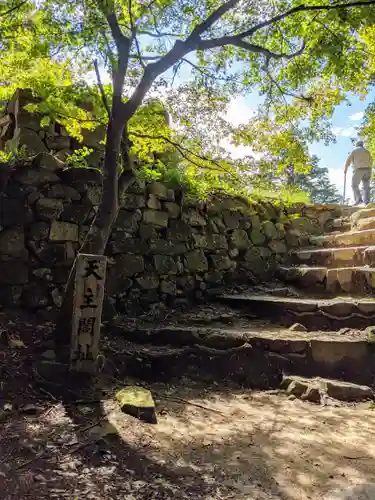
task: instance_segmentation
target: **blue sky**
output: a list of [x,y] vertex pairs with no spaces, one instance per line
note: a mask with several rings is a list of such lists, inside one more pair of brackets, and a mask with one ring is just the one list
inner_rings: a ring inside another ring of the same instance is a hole
[[[351,139],[357,139],[358,137],[355,127],[359,126],[367,105],[375,100],[375,91],[373,91],[363,100],[353,94],[348,95],[349,102],[341,105],[337,107],[332,119],[332,129],[336,137],[336,143],[326,146],[322,143],[313,143],[310,148],[311,153],[317,155],[320,159],[321,165],[328,168],[331,182],[335,184],[341,193],[343,189],[344,177],[343,172],[345,161],[349,153],[353,147]],[[246,124],[262,100],[256,91],[244,97],[235,97],[230,104],[226,114],[226,118],[235,125]],[[252,153],[249,147],[241,147],[236,148],[228,142],[223,141],[222,145],[226,147],[231,153],[234,158],[239,158]],[[190,67],[184,63],[178,76],[175,81],[177,85],[189,79],[190,75]],[[108,75],[103,73],[102,78],[104,82],[108,81]],[[172,72],[170,71],[164,74],[164,77],[172,76]]]
[[[357,139],[358,137],[355,127],[359,126],[367,105],[375,100],[375,92],[371,92],[364,101],[357,96],[352,94],[348,95],[349,103],[340,105],[336,109],[332,119],[332,129],[336,137],[336,143],[327,146],[322,142],[313,143],[310,148],[311,153],[317,155],[320,159],[321,165],[328,168],[331,181],[336,185],[340,192],[342,192],[344,179],[343,170],[346,159],[353,146],[350,138]],[[260,101],[256,93],[244,98],[237,98],[232,101],[227,116],[228,119],[235,124],[245,123],[255,110],[257,105]],[[240,157],[250,152],[248,148],[230,148],[234,157]]]
[[361,119],[368,104],[375,100],[375,92],[371,92],[365,100],[360,100],[358,96],[353,95],[349,95],[350,105],[343,104],[337,107],[332,120],[333,130],[336,136],[337,142],[327,147],[322,143],[315,143],[311,145],[310,151],[321,159],[321,164],[329,169],[330,179],[339,189],[342,193],[344,177],[343,172],[346,159],[353,146],[350,138],[359,139],[358,135],[355,129],[355,127],[360,125]]

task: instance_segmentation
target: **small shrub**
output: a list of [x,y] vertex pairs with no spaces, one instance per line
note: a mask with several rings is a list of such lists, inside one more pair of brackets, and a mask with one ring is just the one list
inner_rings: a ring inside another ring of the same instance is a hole
[[76,150],[72,153],[73,154],[67,156],[66,160],[66,164],[71,167],[74,168],[89,168],[88,161],[87,163],[87,158],[93,151],[94,150],[89,148],[85,146],[81,148]]

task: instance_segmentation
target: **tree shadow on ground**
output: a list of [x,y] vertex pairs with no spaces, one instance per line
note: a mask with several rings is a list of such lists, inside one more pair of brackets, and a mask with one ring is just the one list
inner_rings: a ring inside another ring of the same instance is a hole
[[[38,407],[35,415],[17,414],[0,427],[0,484],[3,499],[42,498],[71,499],[75,498],[145,500],[195,499],[278,500],[321,500],[326,492],[338,487],[372,480],[375,455],[375,414],[366,405],[325,408],[301,401],[290,401],[285,396],[251,391],[222,379],[204,382],[185,377],[169,378],[166,370],[159,374],[145,371],[149,378],[142,383],[151,389],[157,402],[158,425],[145,424],[121,412],[113,398],[114,390],[135,381],[118,376],[85,381],[81,376],[63,379],[59,383],[42,386],[29,369],[35,357],[32,352],[24,361],[30,380],[21,379],[32,387]],[[156,375],[161,375],[162,381],[155,383]],[[114,433],[107,434],[109,423]],[[220,361],[210,366],[218,368]],[[211,367],[206,366],[206,375]]]
[[[351,406],[324,408],[308,403],[292,401],[281,395],[249,391],[237,387],[201,384],[185,379],[171,384],[155,383],[149,386],[157,400],[158,425],[145,424],[121,412],[111,398],[104,399],[101,404],[77,404],[77,400],[63,394],[46,417],[30,417],[24,421],[23,433],[29,433],[39,425],[39,438],[43,441],[47,435],[50,448],[47,453],[15,473],[15,477],[27,470],[34,476],[40,474],[44,479],[32,482],[24,492],[43,498],[116,498],[168,500],[174,498],[183,500],[188,499],[290,500],[323,499],[325,493],[338,487],[371,480],[375,455],[375,418],[367,406]],[[97,425],[104,429],[109,422],[115,429],[115,434],[105,435],[100,439],[91,439]],[[22,498],[18,489],[13,498]]]

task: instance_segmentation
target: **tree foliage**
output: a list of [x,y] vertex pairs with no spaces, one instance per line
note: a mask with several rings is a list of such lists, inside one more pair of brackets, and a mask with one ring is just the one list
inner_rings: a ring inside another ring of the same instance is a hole
[[[106,128],[103,189],[102,201],[81,251],[98,254],[104,251],[124,193],[134,180],[137,168],[132,159],[135,154],[146,159],[150,150],[169,152],[171,145],[179,152],[176,172],[188,172],[190,168],[195,179],[215,186],[218,182],[232,189],[245,189],[250,179],[245,169],[246,162],[236,163],[222,155],[222,139],[249,145],[263,155],[262,165],[268,168],[276,163],[280,173],[292,164],[296,174],[305,172],[309,163],[308,146],[310,141],[320,139],[331,142],[330,118],[335,107],[345,99],[345,93],[353,90],[364,95],[373,82],[372,34],[375,23],[375,0],[271,0],[83,0],[21,0],[20,5],[6,0],[4,10],[0,10],[0,37],[3,49],[0,54],[1,97],[6,97],[16,86],[30,87],[44,99],[45,112],[61,117],[67,129],[78,136],[82,129],[104,124]],[[225,108],[233,97],[255,90],[263,97],[263,104],[248,125],[235,129],[225,123]],[[175,128],[168,128],[158,104],[161,100],[175,119]],[[59,330],[66,332],[67,305],[65,300]],[[73,282],[71,278],[66,292],[69,298]],[[82,109],[82,102],[92,103]],[[156,165],[165,168],[159,159]]]
[[[176,0],[90,0],[82,2],[75,0],[27,0],[23,2],[7,1],[0,13],[0,35],[3,50],[0,55],[0,99],[8,98],[16,87],[29,87],[43,99],[42,111],[63,123],[71,134],[79,138],[83,128],[93,128],[104,124],[111,131],[125,132],[126,138],[117,141],[115,159],[119,173],[130,155],[120,153],[120,143],[131,149],[131,153],[145,162],[150,162],[150,151],[165,152],[180,176],[187,175],[202,183],[202,192],[209,185],[231,185],[236,189],[247,188],[246,162],[233,162],[223,147],[225,141],[249,146],[263,157],[260,165],[266,170],[272,167],[279,176],[291,163],[296,173],[305,173],[313,166],[308,147],[315,140],[333,141],[334,137],[330,131],[330,118],[335,107],[345,99],[345,93],[354,90],[364,95],[373,82],[373,37],[375,14],[374,1],[348,1],[311,0],[304,4],[297,0],[251,1],[189,0],[183,3]],[[225,110],[233,97],[247,94],[255,89],[263,96],[263,103],[248,124],[235,128],[225,119]],[[165,163],[158,160],[159,173],[149,166],[144,174],[152,177],[167,176]],[[162,109],[167,109],[173,121],[173,129],[166,124]]]
[[[146,115],[141,105],[146,95],[160,95],[174,119],[178,141],[189,140],[189,145],[220,157],[220,136],[232,137],[231,126],[221,117],[230,98],[256,88],[264,95],[264,105],[259,116],[235,137],[258,151],[274,156],[282,155],[287,164],[286,149],[302,169],[308,164],[307,143],[318,138],[334,139],[328,134],[329,119],[334,107],[344,99],[344,92],[350,90],[366,92],[374,62],[370,57],[375,10],[371,1],[357,2],[344,1],[332,3],[326,0],[309,2],[305,5],[297,1],[204,1],[190,0],[181,4],[175,0],[159,0],[148,3],[141,0],[93,0],[82,2],[71,0],[42,0],[37,2],[27,1],[1,20],[2,44],[0,79],[7,84],[1,89],[3,98],[8,97],[15,87],[30,87],[45,99],[49,111],[63,119],[70,132],[78,136],[83,125],[88,128],[97,126],[98,121],[107,123],[108,118],[94,75],[94,60],[98,62],[104,82],[103,89],[110,108],[116,82],[114,78],[122,63],[124,76],[120,91],[124,105],[131,106],[134,125],[129,122],[129,132],[136,153],[145,156],[150,149],[159,150],[166,142],[159,138],[154,146],[152,137],[168,135],[168,128],[162,128],[151,107]],[[83,111],[78,105],[88,97],[96,104],[91,112]],[[277,140],[267,139],[267,131],[274,131],[276,126],[278,130]],[[19,4],[8,2],[3,12]],[[306,129],[301,122],[310,124]]]
[[311,160],[312,165],[310,171],[307,173],[295,173],[293,167],[286,170],[287,182],[296,186],[308,194],[312,203],[340,203],[342,200],[342,195],[329,179],[328,168],[319,165],[319,157],[313,156]]

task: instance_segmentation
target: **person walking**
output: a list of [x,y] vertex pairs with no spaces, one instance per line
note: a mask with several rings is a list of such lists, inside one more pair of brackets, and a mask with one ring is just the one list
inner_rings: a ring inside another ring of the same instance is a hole
[[[358,141],[355,148],[348,157],[345,164],[345,177],[351,164],[353,168],[352,181],[352,187],[355,203],[357,205],[364,203],[366,206],[370,201],[370,183],[372,172],[372,168],[373,160],[371,154],[364,146],[364,141]],[[359,187],[359,186],[362,181],[363,193],[363,199]]]

